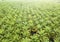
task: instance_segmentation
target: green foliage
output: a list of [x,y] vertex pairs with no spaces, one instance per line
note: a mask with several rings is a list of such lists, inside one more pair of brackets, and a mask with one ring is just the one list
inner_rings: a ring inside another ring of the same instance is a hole
[[[49,42],[49,38],[55,39],[54,40],[54,42],[60,42],[60,4],[56,3],[44,3],[46,4],[40,3],[42,4],[38,3],[26,3],[12,2],[0,2],[0,42]],[[35,34],[32,35],[30,31],[31,31]],[[34,33],[35,32],[37,33]]]

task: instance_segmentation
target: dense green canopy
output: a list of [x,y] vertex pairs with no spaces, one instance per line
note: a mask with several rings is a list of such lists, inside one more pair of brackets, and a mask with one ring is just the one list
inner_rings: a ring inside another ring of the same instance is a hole
[[16,2],[8,2],[4,1],[6,2],[0,2],[0,42],[60,42],[60,3],[52,2],[45,3],[41,2],[43,3],[39,2],[20,2],[22,1]]

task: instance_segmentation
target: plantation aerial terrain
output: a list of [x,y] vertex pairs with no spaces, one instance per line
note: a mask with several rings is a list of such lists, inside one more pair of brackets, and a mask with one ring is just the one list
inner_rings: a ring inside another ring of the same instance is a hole
[[60,3],[58,2],[38,2],[40,1],[36,2],[37,1],[33,2],[28,2],[16,1],[18,2],[14,1],[12,2],[6,1],[8,2],[4,1],[1,1],[0,4],[0,42],[60,42]]

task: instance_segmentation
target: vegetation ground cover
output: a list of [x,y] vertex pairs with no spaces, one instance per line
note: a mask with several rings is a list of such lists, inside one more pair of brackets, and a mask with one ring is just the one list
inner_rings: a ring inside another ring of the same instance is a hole
[[60,3],[44,3],[36,2],[38,3],[34,2],[35,3],[31,2],[27,3],[29,2],[0,2],[0,42],[60,42]]

